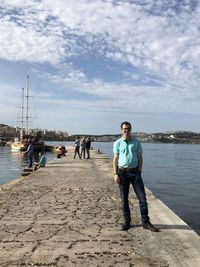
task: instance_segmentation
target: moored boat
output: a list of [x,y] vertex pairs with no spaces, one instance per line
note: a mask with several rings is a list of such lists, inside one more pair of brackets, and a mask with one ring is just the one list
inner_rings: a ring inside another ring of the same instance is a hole
[[29,117],[30,119],[29,110],[29,77],[27,74],[26,85],[25,90],[23,87],[22,90],[21,105],[20,124],[21,122],[20,129],[20,136],[15,138],[13,143],[12,141],[10,144],[11,148],[11,151],[25,151],[27,150],[29,141],[31,141],[33,145],[33,148],[34,152],[38,152],[47,151],[52,152],[52,151],[54,147],[49,145],[45,145],[45,144],[42,140],[42,132],[40,131],[33,133],[33,131],[29,129]]
[[43,141],[42,140],[41,142],[42,134],[39,130],[36,134],[31,133],[30,135],[29,126],[29,117],[30,119],[29,112],[29,77],[27,74],[26,85],[26,89],[22,88],[21,106],[21,110],[20,121],[21,122],[20,129],[20,137],[16,137],[13,143],[12,141],[10,145],[11,147],[11,151],[25,151],[27,150],[29,141],[33,142],[34,151],[39,152],[44,151],[45,149],[45,145]]
[[14,151],[26,151],[27,147],[27,145],[28,144],[24,143],[17,138],[15,138],[14,142],[13,142],[9,145],[11,145],[11,150]]

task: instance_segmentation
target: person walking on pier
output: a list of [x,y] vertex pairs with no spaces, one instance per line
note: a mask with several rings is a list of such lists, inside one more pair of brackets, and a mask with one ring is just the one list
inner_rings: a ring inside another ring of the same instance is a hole
[[129,229],[130,227],[131,218],[129,204],[129,192],[130,184],[132,184],[134,190],[139,201],[141,215],[143,228],[154,232],[158,232],[158,229],[153,226],[150,221],[148,214],[148,207],[145,190],[143,182],[141,175],[143,162],[142,151],[143,153],[141,144],[137,138],[131,136],[131,123],[126,121],[121,123],[121,127],[122,137],[115,141],[113,147],[113,151],[114,155],[113,159],[113,163],[114,179],[119,185],[121,201],[122,208],[124,219],[124,223],[121,230],[125,231]]

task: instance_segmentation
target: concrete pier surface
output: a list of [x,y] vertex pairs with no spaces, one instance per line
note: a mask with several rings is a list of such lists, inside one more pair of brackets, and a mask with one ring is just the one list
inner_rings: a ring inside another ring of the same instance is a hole
[[160,228],[161,232],[155,233],[142,229],[138,204],[135,195],[131,192],[132,227],[126,232],[120,231],[120,225],[122,221],[118,185],[114,182],[111,161],[104,155],[95,150],[91,152],[91,159],[74,160],[71,149],[65,157],[51,161],[46,168],[41,168],[27,177],[21,177],[8,184],[0,187],[0,267],[21,266],[107,266],[125,266],[148,267],[187,266],[196,267],[200,266],[200,237],[186,224],[148,190],[147,195],[151,222]]

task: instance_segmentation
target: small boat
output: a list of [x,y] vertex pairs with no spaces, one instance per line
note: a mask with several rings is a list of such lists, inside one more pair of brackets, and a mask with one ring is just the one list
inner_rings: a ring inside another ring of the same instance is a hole
[[[28,142],[24,141],[19,141],[19,139],[15,138],[15,141],[11,143],[11,149],[14,153],[15,150],[16,152],[19,151],[26,151],[28,147]],[[39,143],[34,141],[34,137],[30,136],[29,135],[29,139],[32,139],[33,141],[33,146],[34,152],[49,151],[51,151],[50,146],[46,146],[43,141]]]
[[26,151],[27,147],[27,145],[28,144],[24,143],[17,138],[15,138],[14,142],[11,143],[11,150],[14,151]]

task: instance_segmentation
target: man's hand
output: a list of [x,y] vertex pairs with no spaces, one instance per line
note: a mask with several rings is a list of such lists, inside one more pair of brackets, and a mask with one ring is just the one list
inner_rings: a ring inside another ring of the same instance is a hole
[[118,174],[114,174],[114,178],[115,182],[119,184],[120,182],[120,176],[119,178]]

